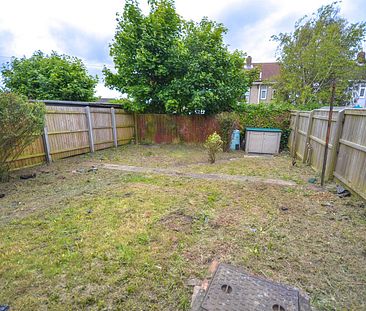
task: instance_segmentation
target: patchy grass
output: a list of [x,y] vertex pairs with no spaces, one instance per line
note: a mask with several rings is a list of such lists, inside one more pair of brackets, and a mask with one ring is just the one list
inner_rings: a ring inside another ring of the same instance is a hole
[[88,154],[83,156],[86,160],[98,163],[113,163],[136,166],[163,168],[174,168],[178,171],[190,173],[218,173],[234,175],[259,176],[269,178],[275,178],[294,181],[302,184],[306,183],[308,178],[317,175],[310,168],[298,161],[297,165],[292,167],[290,155],[284,153],[280,156],[265,156],[246,155],[241,151],[235,151],[227,153],[218,153],[217,160],[213,165],[208,163],[207,150],[201,146],[193,145],[131,145],[121,147],[117,149],[109,149],[96,153],[92,155]]
[[[120,147],[117,149],[110,149],[99,152],[93,155],[86,155],[85,158],[105,162],[122,163],[126,165],[140,166],[157,167],[161,168],[185,166],[191,164],[204,163],[202,164],[208,163],[208,159],[207,150],[201,146],[197,145],[187,145],[179,144],[177,145],[129,145]],[[224,153],[219,153],[217,159],[219,160],[226,160],[234,158],[240,158],[244,156],[244,152],[238,151],[240,152]]]
[[285,153],[280,156],[269,156],[241,155],[241,153],[232,152],[231,154],[235,156],[227,161],[223,160],[213,165],[207,164],[193,164],[183,169],[188,172],[193,171],[203,173],[219,173],[233,175],[257,176],[269,178],[274,178],[294,181],[300,184],[306,183],[309,176],[317,176],[317,174],[309,167],[299,161],[293,167],[291,157]]
[[[204,160],[199,148],[178,146],[151,147],[131,146],[86,156],[72,158],[34,169],[37,173],[37,178],[23,181],[14,178],[10,183],[0,184],[0,193],[6,193],[0,201],[0,303],[12,305],[12,310],[75,310],[80,309],[101,310],[188,310],[193,289],[185,286],[186,279],[203,277],[210,262],[215,259],[244,267],[249,272],[301,288],[311,296],[313,305],[322,310],[344,309],[365,310],[366,282],[366,209],[363,203],[353,198],[339,199],[332,193],[302,183],[295,187],[284,187],[250,183],[211,181],[141,174],[130,174],[99,169],[96,173],[87,169],[101,156],[103,161],[120,162],[125,164],[169,167],[168,164],[191,165],[183,169],[204,170],[212,167],[192,165],[196,161]],[[243,173],[250,169],[247,156],[237,160],[217,163],[214,170],[229,173],[233,166],[238,166]],[[270,160],[273,166],[287,168],[286,175],[293,169],[295,176],[306,176],[310,173],[306,167],[290,167],[288,158],[275,157]],[[254,158],[252,175],[268,176],[272,174],[267,159]],[[136,149],[142,151],[157,150],[168,158],[167,163],[160,163],[158,153],[154,155],[154,161],[145,162],[134,155]],[[126,159],[126,154],[131,154],[131,159]]]

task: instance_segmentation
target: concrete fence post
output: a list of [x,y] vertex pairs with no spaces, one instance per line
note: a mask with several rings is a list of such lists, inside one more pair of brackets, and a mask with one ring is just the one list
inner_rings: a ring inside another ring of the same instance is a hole
[[42,137],[45,151],[46,161],[47,163],[51,163],[52,161],[50,146],[49,141],[48,130],[46,125],[44,128],[44,129]]
[[87,121],[88,129],[89,138],[90,152],[94,153],[93,152],[95,151],[94,144],[93,130],[91,116],[90,107],[88,106],[86,106],[85,109]]
[[117,133],[116,122],[115,110],[112,106],[111,111],[112,128],[112,133],[113,137],[114,147],[117,147],[118,145]]

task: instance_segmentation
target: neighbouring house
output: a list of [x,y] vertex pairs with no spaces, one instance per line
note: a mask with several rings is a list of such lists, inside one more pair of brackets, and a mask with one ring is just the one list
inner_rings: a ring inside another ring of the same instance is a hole
[[255,68],[259,68],[259,78],[256,82],[255,80],[250,88],[250,89],[245,95],[246,101],[251,104],[257,104],[261,102],[268,103],[274,98],[275,92],[275,81],[276,77],[280,74],[280,67],[279,63],[275,62],[261,63],[252,63],[252,59],[249,55],[246,60],[246,64],[244,68],[247,70],[250,70]]
[[351,93],[351,99],[349,103],[349,106],[357,108],[366,108],[366,80],[362,81],[358,81],[353,83],[352,87],[348,88]]
[[357,108],[366,108],[366,68],[365,51],[360,51],[357,56],[357,61],[358,69],[355,73],[355,79],[351,81],[351,86],[347,89],[350,94],[350,101],[348,104],[349,106]]

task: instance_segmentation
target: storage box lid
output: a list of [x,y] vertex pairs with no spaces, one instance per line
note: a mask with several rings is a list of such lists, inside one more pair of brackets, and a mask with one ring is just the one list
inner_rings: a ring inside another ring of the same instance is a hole
[[263,132],[282,132],[282,130],[281,129],[271,128],[258,128],[248,127],[247,126],[246,131]]

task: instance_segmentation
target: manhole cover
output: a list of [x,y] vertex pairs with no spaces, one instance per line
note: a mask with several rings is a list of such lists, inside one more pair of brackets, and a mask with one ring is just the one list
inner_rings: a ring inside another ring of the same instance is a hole
[[214,311],[306,311],[311,310],[309,305],[306,300],[302,298],[298,290],[284,285],[279,284],[260,278],[248,275],[240,269],[226,264],[220,264],[212,280],[201,305],[201,310]]

